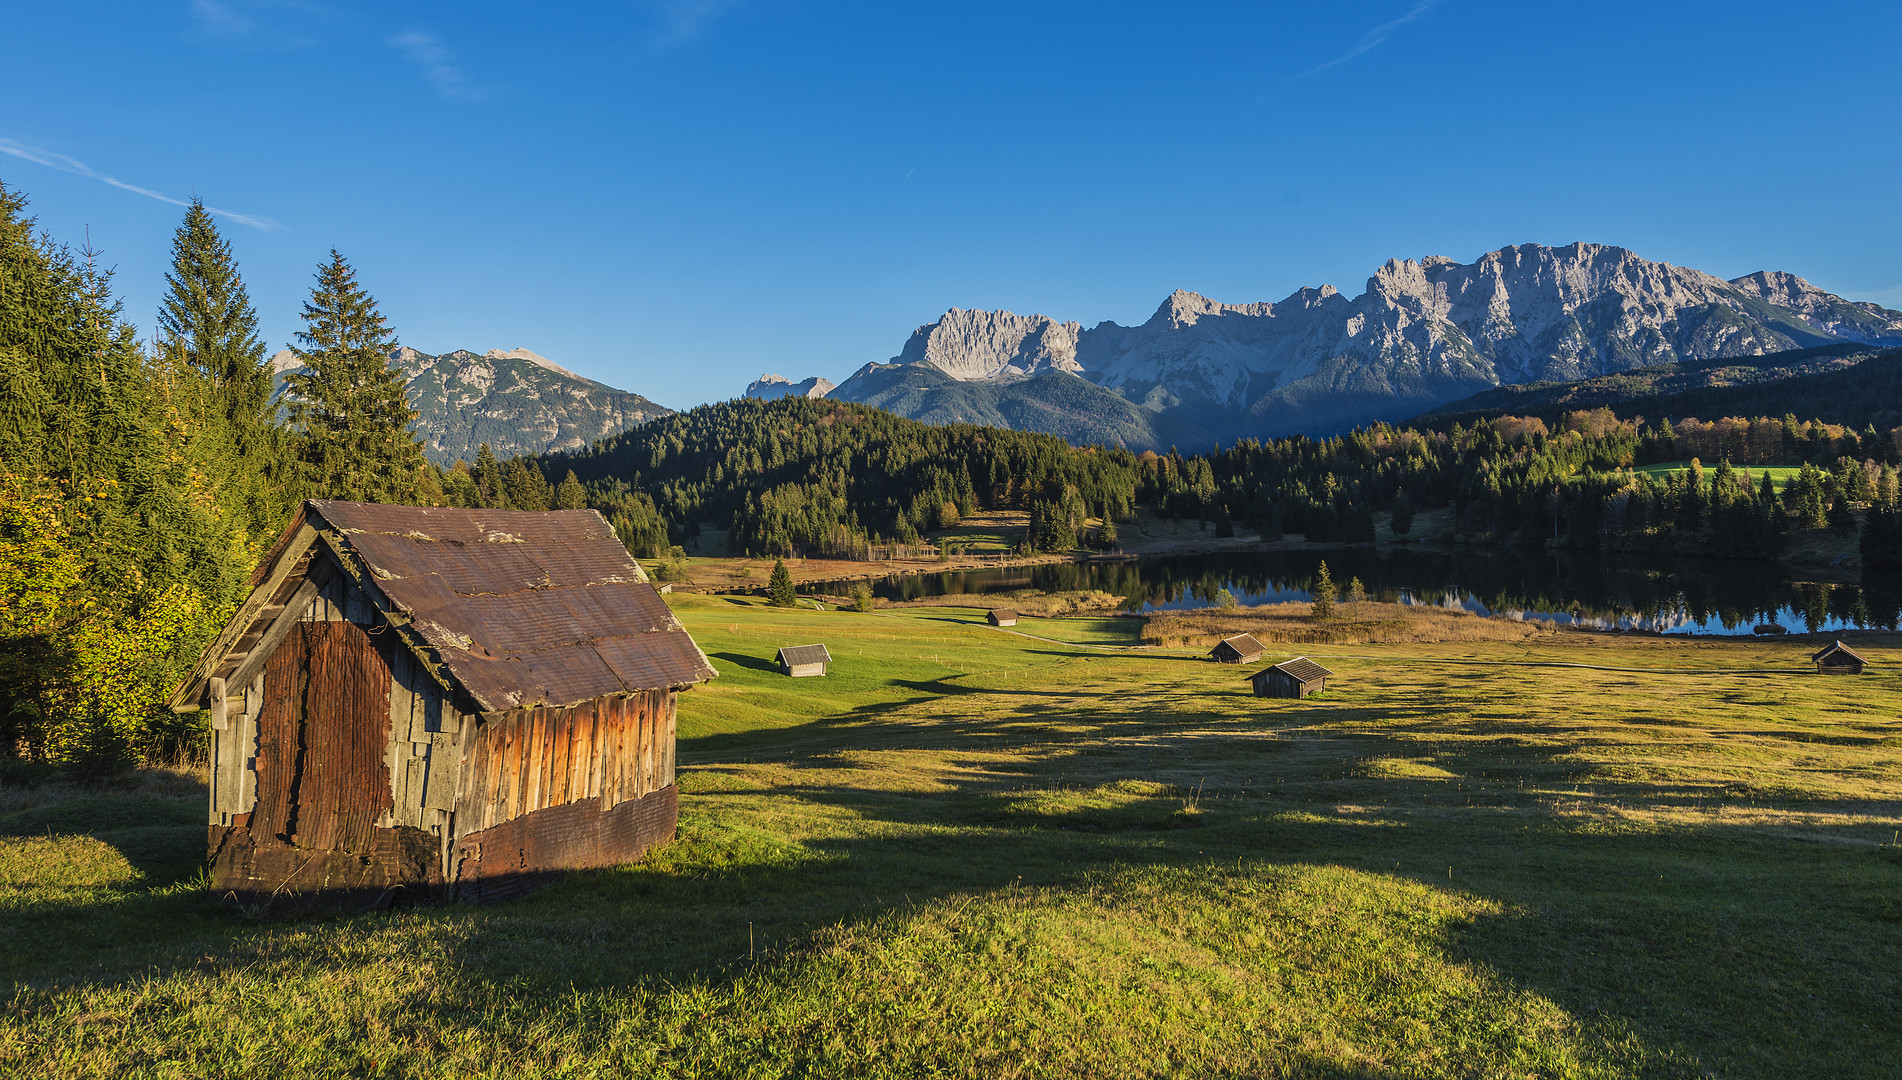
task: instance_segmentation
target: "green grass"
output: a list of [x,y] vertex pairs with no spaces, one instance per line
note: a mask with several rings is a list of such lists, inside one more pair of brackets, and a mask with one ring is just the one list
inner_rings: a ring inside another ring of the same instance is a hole
[[[680,704],[682,837],[643,866],[577,876],[513,904],[346,917],[246,921],[194,888],[189,866],[126,830],[202,842],[196,803],[182,795],[20,785],[0,788],[0,961],[15,990],[0,1023],[0,1076],[730,1076],[1889,1077],[1901,1058],[1902,934],[1902,648],[1892,639],[1858,643],[1876,674],[1846,679],[1796,674],[1802,643],[1627,640],[1566,635],[1527,644],[1358,646],[1315,657],[1341,675],[1326,694],[1299,702],[1247,697],[1241,669],[1166,653],[1094,653],[981,628],[958,608],[875,615],[781,611],[723,598],[671,598],[722,674]],[[788,680],[767,669],[777,646],[825,640],[836,660],[828,678]],[[1698,670],[1692,675],[1526,666],[1528,660]]]
[[1013,552],[1022,542],[1026,530],[1022,527],[1009,525],[973,524],[929,533],[928,539],[935,544],[955,544],[962,550],[974,554],[996,554]]
[[[1761,483],[1761,477],[1767,473],[1772,476],[1779,492],[1801,473],[1801,467],[1763,466],[1734,466],[1741,472],[1748,471],[1754,483]],[[1690,465],[1689,460],[1632,467],[1632,471],[1646,474],[1658,479],[1677,473],[1688,471]],[[1707,473],[1715,467],[1715,463],[1705,463],[1704,467]]]

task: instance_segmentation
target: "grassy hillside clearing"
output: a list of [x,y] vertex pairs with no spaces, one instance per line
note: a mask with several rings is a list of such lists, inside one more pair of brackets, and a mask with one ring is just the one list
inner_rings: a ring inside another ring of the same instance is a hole
[[[1777,489],[1781,491],[1801,473],[1801,467],[1746,465],[1737,465],[1737,471],[1750,473],[1753,483],[1760,483],[1763,475],[1770,474]],[[1687,471],[1690,467],[1689,460],[1633,467],[1632,472],[1647,474],[1660,480],[1670,475]],[[1704,463],[1704,467],[1708,470],[1716,463]]]
[[[1902,987],[1902,638],[1857,641],[1876,672],[1856,679],[1799,674],[1803,643],[1634,640],[1578,635],[1314,651],[1343,681],[1301,703],[1247,697],[1243,670],[1163,650],[1093,652],[984,628],[973,610],[927,609],[872,615],[771,610],[737,598],[672,598],[723,677],[682,700],[682,838],[645,866],[577,876],[515,904],[253,922],[222,910],[185,878],[202,835],[202,796],[162,777],[143,788],[38,784],[10,775],[0,801],[0,960],[14,990],[0,1022],[0,1076],[731,1076],[1888,1077],[1902,1054],[1892,1012]],[[826,641],[837,661],[827,679],[786,680],[770,670],[775,647]],[[1408,662],[1431,658],[1669,668],[1691,674]]]

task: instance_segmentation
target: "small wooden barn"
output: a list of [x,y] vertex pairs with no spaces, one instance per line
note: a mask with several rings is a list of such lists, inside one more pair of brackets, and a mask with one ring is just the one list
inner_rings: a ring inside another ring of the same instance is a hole
[[1862,673],[1867,661],[1838,640],[1814,654],[1811,659],[1817,666],[1818,672],[1824,674],[1843,674],[1858,675]]
[[1249,677],[1257,697],[1302,698],[1326,688],[1326,681],[1333,673],[1303,656],[1266,668]]
[[805,677],[824,676],[831,659],[825,645],[821,644],[807,645],[781,648],[778,652],[777,659],[783,673],[790,677]]
[[1235,664],[1245,664],[1259,662],[1265,650],[1261,643],[1247,633],[1223,639],[1209,653],[1210,658],[1222,663]]
[[367,907],[410,897],[480,901],[513,895],[568,870],[626,864],[673,837],[678,807],[674,779],[675,695],[717,674],[601,516],[594,511],[512,512],[307,502],[253,577],[253,590],[171,699],[175,710],[209,710],[212,740],[209,846],[213,892],[253,903],[294,898]]
[[1018,621],[1018,615],[1015,611],[1007,609],[991,609],[987,615],[987,622],[993,626],[1004,627],[1015,626]]

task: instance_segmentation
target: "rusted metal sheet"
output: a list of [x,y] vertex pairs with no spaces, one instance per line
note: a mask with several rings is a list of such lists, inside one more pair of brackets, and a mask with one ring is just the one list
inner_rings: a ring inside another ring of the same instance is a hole
[[454,856],[454,895],[459,901],[486,902],[514,897],[569,870],[601,868],[636,863],[650,850],[671,840],[677,828],[678,788],[669,786],[602,812],[591,799],[538,810],[459,839]]
[[295,795],[293,842],[306,848],[367,852],[376,819],[391,807],[391,781],[384,754],[389,735],[390,674],[369,635],[354,622],[306,622],[294,633],[303,636],[310,663],[304,712],[304,763]]
[[561,706],[632,691],[687,686],[714,676],[713,668],[661,600],[605,520],[595,511],[522,512],[413,508],[338,502],[313,502],[309,512],[314,525],[333,532],[410,631],[438,655],[455,679],[485,712],[541,705]]

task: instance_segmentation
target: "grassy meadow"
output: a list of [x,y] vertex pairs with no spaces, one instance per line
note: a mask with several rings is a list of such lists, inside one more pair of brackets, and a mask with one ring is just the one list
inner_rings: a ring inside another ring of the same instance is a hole
[[[0,1076],[62,1076],[1675,1077],[1894,1076],[1902,1062],[1902,728],[1902,638],[1857,641],[1877,667],[1858,679],[1803,674],[1803,642],[1680,640],[1550,633],[1518,638],[1300,647],[1341,676],[1329,692],[1300,702],[1248,697],[1243,668],[1206,663],[1185,650],[1132,649],[1140,624],[1120,617],[1026,620],[1015,634],[985,627],[976,610],[924,606],[872,614],[772,610],[746,598],[670,597],[722,677],[684,696],[680,710],[681,838],[642,866],[575,876],[516,903],[371,915],[248,918],[219,906],[199,885],[203,789],[175,771],[91,785],[20,772],[0,776],[0,968],[12,989],[0,1021]],[[782,679],[770,663],[779,645],[827,642],[836,662],[825,679]]]

